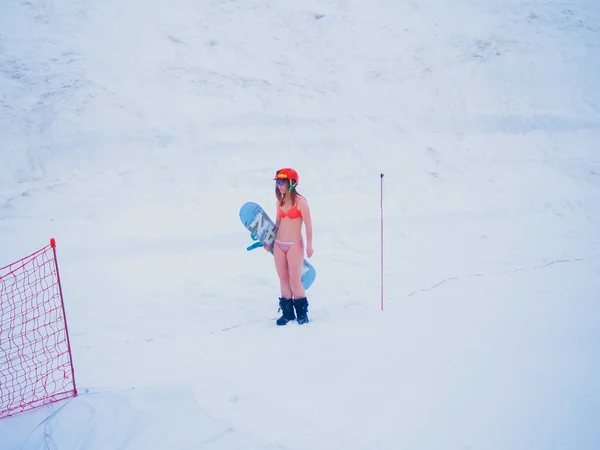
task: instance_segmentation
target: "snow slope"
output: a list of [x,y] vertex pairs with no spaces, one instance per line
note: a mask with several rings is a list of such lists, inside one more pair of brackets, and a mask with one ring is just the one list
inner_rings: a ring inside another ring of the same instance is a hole
[[[600,340],[600,154],[600,6],[596,1],[358,1],[168,1],[5,0],[0,8],[0,265],[8,264],[56,238],[80,396],[73,400],[0,421],[0,449],[333,449],[524,449],[588,450],[600,448],[600,361],[598,347]],[[300,187],[313,210],[316,282],[308,292],[310,325],[276,328],[278,284],[271,257],[261,251],[245,252],[251,241],[236,216],[242,203],[253,199],[274,211],[273,173],[289,165],[300,171]],[[380,173],[384,172],[384,311],[380,311]]]

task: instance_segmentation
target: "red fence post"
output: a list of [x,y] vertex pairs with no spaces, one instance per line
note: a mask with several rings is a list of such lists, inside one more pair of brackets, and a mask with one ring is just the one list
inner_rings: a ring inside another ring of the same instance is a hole
[[73,362],[72,355],[72,351],[69,334],[67,317],[65,308],[61,282],[56,249],[56,243],[55,238],[51,238],[50,241],[51,248],[53,249],[53,253],[57,278],[57,282],[59,291],[60,299],[64,320],[67,343],[70,364],[73,381],[74,396],[78,395],[75,379],[74,367]]

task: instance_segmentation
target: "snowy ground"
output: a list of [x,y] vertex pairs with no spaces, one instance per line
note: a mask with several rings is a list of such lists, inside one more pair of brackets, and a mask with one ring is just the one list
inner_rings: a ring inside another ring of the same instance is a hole
[[[593,450],[600,448],[600,153],[600,4],[593,1],[442,1],[178,1],[28,1],[4,0],[0,12],[0,267],[26,255],[56,238],[80,397],[0,421],[0,449],[230,449]],[[241,203],[253,199],[274,212],[273,173],[290,165],[300,172],[300,188],[313,210],[316,281],[308,292],[310,325],[276,328],[278,284],[271,257],[263,251],[245,252],[251,241],[237,216]],[[380,172],[384,172],[385,310],[380,312]]]

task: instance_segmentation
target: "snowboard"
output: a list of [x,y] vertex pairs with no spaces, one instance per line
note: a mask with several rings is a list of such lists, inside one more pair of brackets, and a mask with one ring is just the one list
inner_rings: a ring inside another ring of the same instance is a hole
[[[256,242],[247,248],[248,251],[258,248],[263,248],[264,243],[268,245],[270,249],[270,253],[273,254],[274,243],[277,231],[275,224],[259,204],[252,202],[247,202],[240,207],[239,216],[242,223],[251,234],[251,238]],[[311,263],[304,259],[301,278],[304,289],[308,290],[313,283],[316,277],[316,272]]]

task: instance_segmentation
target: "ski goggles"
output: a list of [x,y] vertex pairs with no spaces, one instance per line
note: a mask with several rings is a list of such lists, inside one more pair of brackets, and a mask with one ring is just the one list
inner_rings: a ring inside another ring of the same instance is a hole
[[287,178],[286,176],[285,178],[281,177],[283,178],[278,178],[275,182],[277,186],[282,186],[286,184]]

